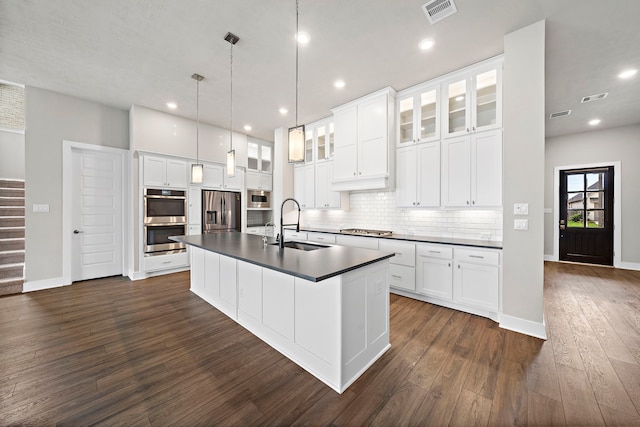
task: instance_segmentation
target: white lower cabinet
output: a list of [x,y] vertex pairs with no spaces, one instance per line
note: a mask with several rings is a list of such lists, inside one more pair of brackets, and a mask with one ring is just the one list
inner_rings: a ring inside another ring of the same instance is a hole
[[237,319],[237,288],[236,284],[237,272],[237,261],[233,258],[221,255],[219,255],[220,259],[219,266],[219,292],[220,310],[233,319]]
[[263,324],[290,341],[293,339],[294,329],[294,277],[273,270],[263,269],[262,278],[263,304]]
[[472,250],[456,249],[456,266],[454,276],[455,289],[456,291],[455,299],[465,304],[492,311],[498,310],[499,306],[499,254],[495,253]]
[[369,237],[356,236],[350,235],[343,235],[341,234],[336,236],[336,243],[339,245],[369,249],[378,249],[378,239]]
[[143,257],[143,267],[145,272],[153,272],[163,270],[167,270],[188,267],[189,263],[189,259],[186,251],[181,253]]
[[449,301],[453,301],[452,249],[433,245],[418,245],[417,252],[417,266],[416,270],[418,286],[418,292],[425,295],[443,299]]
[[416,275],[415,271],[416,259],[415,253],[416,245],[411,242],[405,242],[394,240],[379,239],[379,250],[386,252],[391,252],[396,253],[394,257],[390,258],[389,273],[389,285],[392,287],[412,291],[416,291]]
[[242,261],[237,261],[238,265],[238,318],[242,319],[245,315],[250,317],[255,321],[261,322],[262,320],[262,267]]
[[294,230],[289,229],[285,229],[284,232],[286,240],[306,241],[308,238],[308,233],[306,232],[297,232]]
[[308,232],[307,235],[307,240],[320,243],[335,244],[336,242],[336,237],[334,234],[324,233],[312,232]]

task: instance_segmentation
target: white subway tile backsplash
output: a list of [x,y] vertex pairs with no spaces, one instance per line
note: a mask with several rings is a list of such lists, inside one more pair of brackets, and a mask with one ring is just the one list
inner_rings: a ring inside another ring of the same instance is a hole
[[481,239],[482,235],[488,233],[491,241],[502,241],[503,209],[471,210],[415,209],[396,208],[395,192],[382,192],[374,193],[358,192],[350,194],[350,211],[314,210],[306,210],[302,212],[301,219],[302,225],[311,228],[323,228],[336,229],[357,227],[364,228],[390,230],[400,234],[412,234],[426,236],[471,239]]

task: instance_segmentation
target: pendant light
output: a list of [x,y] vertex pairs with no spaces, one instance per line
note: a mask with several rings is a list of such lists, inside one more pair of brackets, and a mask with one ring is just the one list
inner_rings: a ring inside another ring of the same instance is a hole
[[197,111],[196,132],[196,163],[191,165],[191,184],[201,184],[203,181],[203,164],[199,163],[199,83],[205,78],[197,73],[195,73],[190,77],[196,81],[196,107]]
[[230,43],[231,46],[230,51],[230,123],[229,127],[230,139],[230,149],[227,154],[227,176],[231,177],[235,176],[236,164],[235,149],[234,151],[232,142],[233,128],[233,46],[239,41],[239,37],[229,32],[225,35],[224,40]]
[[298,46],[299,42],[298,38],[299,28],[298,22],[299,14],[299,0],[296,0],[296,67],[295,72],[296,76],[295,99],[295,127],[289,128],[288,135],[288,163],[300,163],[304,162],[305,127],[304,125],[298,125],[298,76],[299,72],[298,68]]

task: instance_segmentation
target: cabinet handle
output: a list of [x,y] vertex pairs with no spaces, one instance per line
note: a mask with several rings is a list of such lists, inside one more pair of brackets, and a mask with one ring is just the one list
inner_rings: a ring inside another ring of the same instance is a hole
[[166,264],[164,265],[169,264],[170,264],[173,262],[171,261],[166,261],[161,264]]
[[459,263],[458,265],[458,269],[462,268],[461,267]]
[[429,250],[428,252],[433,253],[438,253],[438,254],[442,252],[440,251]]
[[416,206],[417,204],[419,207],[420,203],[421,202],[416,202]]
[[356,176],[356,172],[354,172],[353,175]]
[[466,204],[469,205],[470,204],[469,201],[466,201]]
[[397,275],[393,274],[391,276],[397,279],[402,279],[402,276]]
[[468,134],[470,130],[469,129],[468,127],[466,130]]
[[477,130],[476,129],[475,126],[472,127],[473,131]]
[[359,172],[359,175],[362,175],[362,172]]
[[415,207],[416,203],[417,202],[412,202],[412,206],[413,204]]
[[484,259],[484,256],[474,255],[469,255],[470,258],[473,258]]
[[474,201],[476,200],[472,201],[472,205],[473,204],[477,203]]
[[451,263],[448,263],[448,267],[451,267]]

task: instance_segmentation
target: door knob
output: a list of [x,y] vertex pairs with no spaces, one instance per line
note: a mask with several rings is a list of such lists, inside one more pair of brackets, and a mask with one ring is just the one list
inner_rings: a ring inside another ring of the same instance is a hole
[[83,231],[77,230],[77,229],[73,231],[74,234],[78,234],[83,233]]

